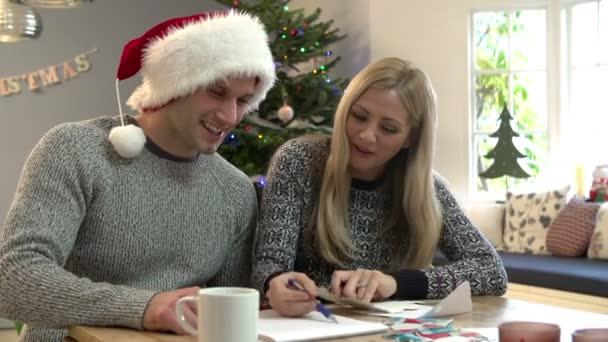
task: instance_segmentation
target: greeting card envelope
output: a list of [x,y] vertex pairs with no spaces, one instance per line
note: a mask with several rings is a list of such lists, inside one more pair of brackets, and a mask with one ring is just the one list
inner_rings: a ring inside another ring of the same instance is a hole
[[326,288],[319,288],[318,296],[323,299],[330,302],[341,305],[348,306],[355,309],[360,310],[371,312],[385,313],[389,313],[392,311],[388,311],[374,304],[370,303],[360,300],[352,298],[336,296],[336,295],[332,293]]
[[469,281],[464,281],[451,293],[437,304],[429,311],[419,317],[441,317],[463,313],[470,312],[472,311],[472,303],[470,285]]
[[321,288],[318,295],[324,299],[339,304],[346,305],[352,307],[358,311],[371,315],[390,317],[417,318],[421,318],[442,317],[472,311],[472,302],[469,282],[465,281],[458,286],[452,293],[434,306],[418,304],[420,302],[404,301],[392,301],[368,303],[354,299],[338,297]]
[[259,313],[258,330],[258,338],[263,341],[278,342],[286,342],[309,341],[358,335],[370,334],[383,332],[388,329],[386,325],[379,323],[362,321],[335,315],[338,324],[331,322],[318,312],[312,312],[305,316],[292,318],[283,316],[273,310],[264,310]]

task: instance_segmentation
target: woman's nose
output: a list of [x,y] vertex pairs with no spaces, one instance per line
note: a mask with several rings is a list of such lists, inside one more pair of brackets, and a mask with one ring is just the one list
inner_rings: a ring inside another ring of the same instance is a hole
[[361,131],[360,136],[362,139],[364,141],[368,143],[375,143],[376,141],[376,133],[372,126],[371,128],[370,126],[366,127]]

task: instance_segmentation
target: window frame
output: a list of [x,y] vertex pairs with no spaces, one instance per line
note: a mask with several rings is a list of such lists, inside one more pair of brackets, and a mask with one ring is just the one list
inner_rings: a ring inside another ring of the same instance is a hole
[[[550,2],[556,2],[556,0],[551,1],[501,4],[496,6],[476,6],[471,9],[469,17],[469,116],[469,175],[469,196],[473,201],[504,200],[506,192],[482,192],[477,189],[478,176],[476,138],[486,136],[492,133],[477,130],[477,121],[475,110],[476,105],[475,82],[476,76],[490,73],[483,71],[476,71],[475,62],[475,45],[474,14],[481,12],[507,12],[511,13],[520,10],[544,10],[546,15],[547,44],[546,49],[546,68],[542,70],[524,69],[512,69],[510,64],[507,70],[493,70],[503,73],[512,81],[513,74],[519,71],[546,71],[547,97],[547,120],[545,129],[518,131],[521,136],[528,134],[547,134],[547,153],[548,165],[552,164],[552,148],[556,143],[556,139],[559,135],[554,133],[557,129],[559,118],[554,118],[559,111],[552,103],[559,98],[555,93],[552,71],[556,69],[552,61],[552,52],[560,48],[555,46],[551,33],[556,25],[551,18],[553,14]],[[507,47],[511,51],[510,38]],[[512,110],[512,104],[507,107]]]

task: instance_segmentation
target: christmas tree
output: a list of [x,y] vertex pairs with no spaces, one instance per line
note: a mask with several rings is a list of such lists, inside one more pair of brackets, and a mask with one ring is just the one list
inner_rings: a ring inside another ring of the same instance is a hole
[[512,129],[510,122],[513,118],[505,106],[499,117],[500,125],[497,131],[490,135],[490,137],[499,138],[494,148],[484,156],[485,158],[494,159],[494,163],[487,169],[478,175],[483,178],[497,178],[503,176],[511,176],[517,178],[526,178],[531,176],[524,171],[516,160],[527,156],[518,151],[511,139],[520,135]]
[[325,22],[317,22],[322,10],[318,9],[307,16],[302,9],[291,10],[288,6],[289,0],[264,0],[243,2],[232,0],[215,0],[221,4],[256,15],[261,19],[269,35],[270,46],[274,57],[277,74],[277,81],[257,111],[246,115],[243,121],[226,139],[218,152],[225,158],[248,175],[263,175],[275,150],[286,140],[306,133],[315,132],[330,133],[335,110],[348,80],[331,77],[330,71],[340,59],[327,46],[346,37],[338,34],[339,30],[332,28],[333,20]]

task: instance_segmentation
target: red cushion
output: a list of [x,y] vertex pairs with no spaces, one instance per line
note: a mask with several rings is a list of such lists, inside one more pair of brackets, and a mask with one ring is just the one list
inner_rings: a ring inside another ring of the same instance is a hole
[[547,248],[551,254],[561,256],[580,256],[584,254],[590,242],[590,239],[595,227],[596,216],[600,206],[598,203],[588,203],[581,199],[577,198],[572,198],[551,224],[547,233],[546,240]]

